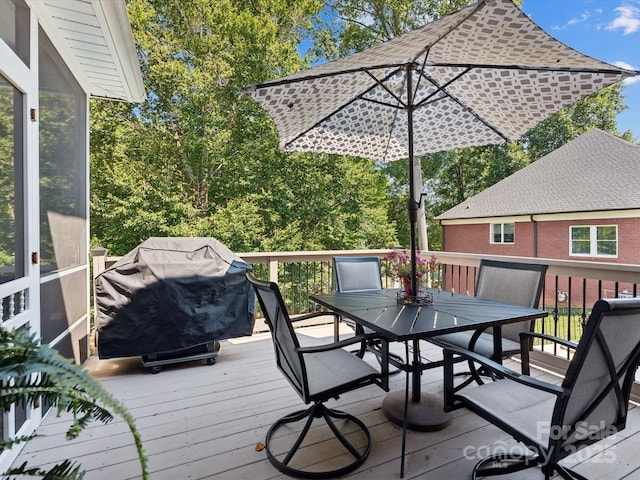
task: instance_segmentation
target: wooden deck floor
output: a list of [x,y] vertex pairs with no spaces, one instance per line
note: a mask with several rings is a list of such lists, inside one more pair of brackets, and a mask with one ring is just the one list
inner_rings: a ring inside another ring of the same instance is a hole
[[[302,408],[303,404],[276,368],[269,334],[259,334],[248,338],[224,341],[216,364],[212,366],[200,361],[171,365],[154,375],[144,368],[139,358],[111,360],[90,359],[86,367],[118,398],[124,402],[136,419],[149,462],[150,478],[156,480],[208,479],[225,480],[262,480],[286,478],[269,464],[264,451],[256,451],[256,445],[263,441],[270,425],[283,415]],[[50,413],[38,431],[43,436],[28,443],[15,463],[29,462],[30,466],[47,465],[69,458],[79,461],[86,470],[88,480],[123,480],[140,478],[140,470],[131,436],[122,421],[91,426],[75,441],[65,441],[64,434],[69,422]],[[458,480],[470,478],[470,472],[478,458],[487,455],[490,447],[512,449],[515,444],[502,432],[466,410],[457,410],[448,428],[437,432],[408,432],[405,474],[406,479]],[[362,467],[344,478],[355,480],[382,480],[400,478],[401,429],[387,421],[380,409],[385,392],[373,386],[345,395],[331,405],[358,416],[369,427],[372,437],[372,452]],[[635,408],[630,411],[628,426],[623,432],[600,443],[590,453],[601,452],[590,458],[581,455],[576,470],[594,480],[640,479],[640,460],[636,447],[640,441],[640,410]],[[442,395],[442,369],[432,369],[423,374],[423,390]],[[300,331],[307,337],[326,338],[332,334],[329,327],[307,327]],[[543,479],[538,469],[512,475],[508,480]],[[435,360],[441,358],[441,350],[426,344],[422,355]],[[404,389],[404,374],[392,376],[391,390]],[[317,459],[328,450],[319,447],[312,452]]]

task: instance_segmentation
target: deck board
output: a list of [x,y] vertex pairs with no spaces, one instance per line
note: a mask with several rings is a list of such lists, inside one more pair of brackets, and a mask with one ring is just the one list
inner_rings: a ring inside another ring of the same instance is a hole
[[[251,337],[224,341],[216,364],[211,366],[202,360],[165,366],[159,374],[153,375],[142,364],[139,358],[107,360],[90,359],[85,366],[109,391],[126,405],[136,420],[148,459],[151,479],[269,480],[286,478],[269,464],[264,451],[256,451],[256,444],[263,442],[268,428],[279,417],[305,407],[276,368],[269,334],[258,334]],[[140,469],[132,439],[125,423],[117,418],[108,425],[92,424],[75,441],[66,441],[63,436],[69,424],[67,415],[56,417],[55,412],[46,417],[38,431],[42,436],[27,443],[15,464],[28,461],[31,466],[48,466],[67,458],[81,462],[89,480],[123,480],[140,478]],[[511,446],[516,443],[502,432],[471,412],[461,409],[452,413],[454,418],[450,426],[437,432],[408,432],[405,479],[427,478],[438,480],[467,479],[479,455],[488,453],[488,446]],[[380,408],[385,392],[373,385],[344,395],[330,405],[355,415],[367,424],[372,437],[372,451],[365,464],[345,478],[354,480],[399,478],[400,462],[401,428],[387,421]],[[637,445],[640,440],[640,414],[635,408],[630,411],[628,428],[601,443],[609,449],[590,459],[581,458],[577,470],[593,479],[640,479]],[[442,396],[442,369],[430,369],[422,375],[422,390]],[[331,326],[302,328],[298,331],[310,339],[330,341],[332,332]],[[327,447],[322,434],[318,432],[318,441],[307,458],[314,463],[325,452],[330,463],[332,450]],[[440,348],[424,342],[422,354],[425,359],[435,361],[441,358]],[[529,470],[512,476],[508,480],[542,479],[539,470]],[[391,376],[390,390],[404,389],[404,374]],[[536,371],[535,375],[547,379],[555,378],[548,373]]]

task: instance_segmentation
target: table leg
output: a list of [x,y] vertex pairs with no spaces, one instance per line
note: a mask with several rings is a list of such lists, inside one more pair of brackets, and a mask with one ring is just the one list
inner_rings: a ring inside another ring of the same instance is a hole
[[[443,403],[437,396],[421,393],[421,368],[419,344],[419,340],[413,340],[413,358],[410,366],[411,378],[411,394],[407,405],[406,418],[406,428],[419,431],[436,431],[445,428],[451,422],[451,415],[443,411]],[[405,391],[398,391],[387,394],[383,401],[382,408],[383,412],[388,419],[399,426],[403,426],[405,418]],[[409,380],[405,389],[409,389]]]
[[496,324],[493,328],[493,349],[494,353],[492,359],[498,363],[502,363],[502,343],[501,326]]

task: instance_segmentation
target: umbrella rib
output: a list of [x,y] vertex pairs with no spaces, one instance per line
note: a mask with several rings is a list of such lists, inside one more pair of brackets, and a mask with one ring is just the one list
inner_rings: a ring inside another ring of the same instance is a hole
[[390,147],[392,138],[399,112],[399,109],[396,109],[393,116],[393,120],[391,124],[391,129],[390,127],[388,132],[389,132],[387,140],[387,144],[385,150],[384,158],[385,160]]
[[423,77],[422,72],[424,72],[427,61],[428,60],[431,47],[429,45],[425,51],[421,69],[419,70],[420,74],[418,77],[418,82],[417,82],[413,93],[413,97],[411,98],[415,98],[415,96],[419,90],[419,87]]
[[[287,147],[317,127],[329,118],[347,107],[357,100],[363,100],[389,107],[399,109],[405,108],[405,106],[399,97],[387,88],[379,79],[369,72],[369,69],[359,69],[369,75],[377,84],[372,85],[335,110],[326,115],[304,131],[300,133],[286,143],[284,147]],[[399,105],[395,105],[377,100],[364,98],[364,96],[377,86],[381,86],[401,104]],[[386,75],[383,81],[386,80],[395,74],[398,71],[396,70]]]
[[[372,78],[376,83],[343,104],[338,108],[329,113],[315,123],[310,127],[297,135],[287,142],[284,146],[287,147],[300,138],[303,137],[312,130],[334,115],[347,107],[357,100],[365,100],[383,105],[388,107],[397,108],[402,108],[397,105],[389,104],[379,101],[363,97],[377,86],[380,85],[395,98],[401,103],[403,102],[392,92],[381,83],[374,75],[369,72],[369,69],[363,68],[358,70],[364,72]],[[393,76],[397,71],[397,70],[385,76],[385,80]],[[285,83],[292,83],[290,82],[282,82]]]
[[576,67],[551,67],[527,65],[472,64],[451,63],[441,62],[428,62],[427,67],[454,67],[480,70],[485,69],[523,70],[528,71],[558,72],[569,73],[583,73],[606,74],[608,73],[615,74],[625,73],[632,77],[634,71],[624,71],[624,69],[614,68],[598,68]]
[[389,106],[393,108],[406,108],[406,106],[400,97],[398,96],[388,88],[384,82],[396,74],[399,70],[397,67],[394,71],[388,74],[381,80],[375,77],[368,69],[364,71],[381,87],[394,98],[397,100],[398,104],[402,105],[402,107],[377,100],[373,99],[364,98],[362,95],[369,92],[373,87],[373,86],[361,95],[362,100],[366,100],[386,106]]
[[424,69],[420,71],[420,78],[423,78],[434,86],[436,87],[436,91],[429,95],[425,98],[416,104],[415,103],[415,107],[418,108],[426,104],[429,104],[442,99],[442,98],[431,100],[435,95],[441,92],[447,96],[453,98],[445,89],[450,85],[461,78],[471,70],[469,66],[468,68],[451,79],[443,85],[439,85],[433,80],[431,76],[425,73]]
[[243,87],[242,90],[250,93],[259,89],[285,85],[330,77],[336,77],[342,75],[350,74],[358,72],[362,72],[369,73],[370,70],[376,70],[402,67],[405,63],[393,63],[389,64],[381,64],[372,66],[347,69],[338,71],[331,71],[323,73],[297,77],[293,78],[283,78]]
[[392,108],[399,110],[405,109],[407,105],[404,105],[401,101],[400,105],[396,104],[393,104],[379,100],[361,97],[360,99],[364,101],[366,101],[377,104],[387,107]]
[[[496,68],[511,70],[542,71],[580,73],[586,73],[607,74],[605,73],[618,74],[623,73],[628,76],[640,75],[640,71],[620,69],[565,67],[551,67],[535,66],[515,65],[469,64],[437,62],[430,61],[425,64],[430,67],[451,67],[487,69]],[[243,91],[250,92],[263,88],[286,85],[311,80],[348,74],[358,72],[365,72],[370,74],[369,71],[382,69],[402,67],[406,63],[394,63],[392,64],[382,64],[370,67],[361,67],[333,72],[329,72],[293,78],[286,78],[278,80],[274,80],[248,86],[242,88]]]
[[[446,90],[447,87],[473,69],[469,66],[468,68],[441,86],[436,83],[430,76],[426,75],[424,71],[419,72],[422,79],[422,77],[436,87],[436,91],[419,102],[415,105],[416,109],[435,102],[440,101],[447,97],[451,99],[479,121],[503,139],[506,143],[510,143],[512,140],[492,125],[485,120],[476,112]],[[438,93],[442,93],[445,97],[432,98]]]
[[398,104],[394,105],[389,103],[373,99],[363,98],[363,100],[389,107],[395,109],[393,119],[387,140],[387,144],[385,152],[388,152],[393,134],[399,110],[407,107],[400,97],[399,97],[386,86],[383,82],[387,80],[397,73],[399,69],[396,70],[386,75],[382,81],[377,78],[367,70],[367,72],[377,83],[381,87],[397,100]]

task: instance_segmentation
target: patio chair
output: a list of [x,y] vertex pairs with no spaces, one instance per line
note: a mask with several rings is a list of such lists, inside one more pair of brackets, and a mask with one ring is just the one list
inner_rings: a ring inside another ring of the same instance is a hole
[[[379,257],[373,256],[366,256],[362,257],[334,257],[333,261],[336,280],[336,288],[338,292],[361,292],[382,290],[382,282],[381,267]],[[334,336],[336,341],[339,340],[339,322],[348,323],[355,331],[355,335],[374,334],[373,330],[341,316],[335,322]],[[380,346],[378,340],[362,342],[356,354],[362,359],[367,350],[373,352],[379,360],[381,359]],[[400,355],[389,353],[390,357],[400,364],[404,363]],[[399,369],[395,368],[390,374],[400,373]]]
[[[598,300],[594,306],[578,344],[546,335],[526,332],[522,334],[522,352],[527,351],[529,340],[534,337],[550,339],[569,347],[575,352],[560,385],[543,382],[527,375],[521,375],[475,353],[458,348],[444,349],[445,375],[445,410],[449,411],[465,406],[509,434],[531,451],[523,454],[497,454],[488,456],[477,463],[471,477],[509,474],[539,465],[546,480],[556,472],[564,479],[587,480],[583,476],[558,462],[577,451],[625,428],[629,397],[640,355],[640,298],[624,299]],[[464,356],[496,372],[503,379],[477,386],[461,388],[455,387],[452,376],[455,359],[459,355]]]
[[[325,402],[342,394],[359,388],[374,384],[388,391],[388,363],[383,361],[380,372],[365,361],[342,348],[370,339],[374,336],[359,335],[343,341],[313,346],[301,347],[292,322],[327,312],[320,312],[291,319],[288,313],[277,284],[258,280],[248,273],[248,279],[255,289],[263,313],[272,335],[277,367],[306,404],[312,404],[309,408],[291,413],[277,420],[270,428],[266,436],[265,449],[270,463],[285,474],[302,478],[331,478],[343,475],[355,469],[363,463],[370,452],[371,442],[369,431],[362,421],[352,415],[325,406]],[[304,441],[315,419],[323,419],[343,448],[349,463],[327,471],[308,469],[309,465],[317,461],[313,448],[305,449]],[[298,435],[286,435],[295,438],[284,447],[278,445],[284,441],[275,434],[283,427],[287,434],[296,422],[303,425]],[[387,359],[388,343],[381,339],[383,357]],[[348,429],[348,436],[340,430],[341,425]],[[274,453],[274,448],[278,448],[279,454]]]
[[[367,256],[365,257],[334,257],[333,261],[336,283],[336,288],[338,292],[357,292],[382,290],[382,284],[380,259],[375,256]],[[373,333],[373,331],[358,324],[357,323],[339,316],[334,324],[334,337],[337,342],[339,339],[339,329],[340,321],[349,324],[355,331],[356,335],[367,333]],[[359,351],[358,356],[362,357],[366,350],[366,344],[362,343]]]
[[[475,296],[490,300],[522,306],[534,308],[538,306],[548,265],[498,261],[481,259],[475,290]],[[493,335],[489,330],[476,330],[441,335],[429,338],[428,340],[444,348],[457,347],[476,352],[485,357],[494,358]],[[520,353],[520,344],[519,333],[533,331],[533,320],[502,325],[501,330],[501,340],[502,358],[506,358]],[[474,380],[478,383],[483,383],[482,377],[485,372],[476,368],[472,361],[468,361],[470,372],[461,373],[470,375],[469,382]]]

